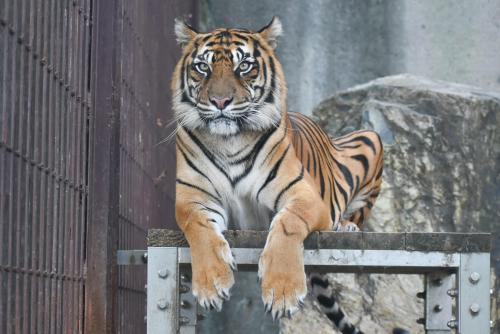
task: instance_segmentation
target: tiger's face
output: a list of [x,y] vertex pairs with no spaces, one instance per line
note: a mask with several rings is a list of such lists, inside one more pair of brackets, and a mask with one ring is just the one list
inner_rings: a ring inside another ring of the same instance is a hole
[[276,39],[281,34],[281,23],[275,18],[265,27],[257,32],[239,29],[217,29],[209,33],[198,33],[184,23],[177,20],[175,28],[177,39],[183,46],[183,55],[176,67],[172,82],[173,104],[178,124],[191,130],[196,129],[207,130],[214,135],[230,136],[245,131],[262,131],[278,125],[281,119],[285,95],[284,81],[281,67],[274,54]]

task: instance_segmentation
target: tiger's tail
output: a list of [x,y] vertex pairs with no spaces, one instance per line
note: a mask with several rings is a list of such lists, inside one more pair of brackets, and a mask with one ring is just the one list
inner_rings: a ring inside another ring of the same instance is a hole
[[[313,297],[318,301],[321,309],[330,320],[335,324],[342,334],[365,334],[349,321],[340,306],[332,292],[328,290],[329,282],[325,274],[323,275],[315,273],[310,273],[310,279],[311,289]],[[410,334],[410,332],[401,328],[393,328],[392,334]]]
[[342,334],[363,334],[363,332],[354,326],[347,318],[332,292],[328,291],[329,282],[325,275],[313,273],[310,276],[311,291],[313,296],[319,303],[321,309],[330,320],[335,324]]

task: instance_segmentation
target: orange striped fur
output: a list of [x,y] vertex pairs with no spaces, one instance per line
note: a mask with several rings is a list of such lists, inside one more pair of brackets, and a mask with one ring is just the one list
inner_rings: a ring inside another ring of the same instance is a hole
[[234,282],[232,271],[235,267],[229,246],[221,232],[226,229],[269,230],[267,242],[260,259],[259,266],[263,300],[267,309],[276,317],[295,312],[303,301],[307,291],[303,260],[303,241],[312,231],[331,230],[349,230],[360,227],[368,215],[380,189],[382,168],[382,145],[377,134],[370,131],[360,131],[332,140],[312,120],[301,114],[287,113],[285,80],[281,66],[275,55],[276,40],[281,31],[281,25],[276,18],[259,32],[238,29],[218,29],[208,33],[198,33],[182,22],[176,22],[176,36],[183,47],[183,54],[175,69],[172,81],[173,105],[178,125],[176,135],[177,169],[176,202],[176,217],[178,225],[185,234],[191,248],[193,277],[193,292],[202,306],[221,309],[223,299],[229,298],[229,291]]

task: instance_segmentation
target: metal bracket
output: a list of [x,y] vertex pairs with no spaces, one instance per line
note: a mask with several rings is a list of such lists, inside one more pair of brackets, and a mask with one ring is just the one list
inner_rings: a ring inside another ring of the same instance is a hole
[[425,325],[426,333],[431,334],[447,334],[451,333],[451,329],[447,325],[448,321],[450,321],[452,316],[452,298],[447,293],[448,290],[452,288],[453,280],[453,275],[446,272],[431,272],[426,275],[425,282],[426,287],[425,292]]
[[180,278],[180,287],[179,291],[180,297],[180,315],[179,322],[180,326],[179,331],[180,334],[196,334],[197,314],[197,302],[195,298],[192,293],[192,287],[189,267],[185,269],[181,271]]
[[457,305],[458,315],[458,333],[490,333],[490,253],[464,253],[460,255],[460,264],[457,281],[458,289],[458,301]]
[[147,292],[147,333],[177,333],[178,328],[179,300],[178,290],[179,284],[178,248],[174,247],[148,247]]
[[117,253],[117,264],[120,265],[142,265],[147,264],[147,251],[145,250],[118,250]]

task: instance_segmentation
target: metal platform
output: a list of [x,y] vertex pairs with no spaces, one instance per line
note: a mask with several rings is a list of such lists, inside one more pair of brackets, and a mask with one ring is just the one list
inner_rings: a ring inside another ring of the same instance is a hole
[[[489,234],[433,233],[373,233],[361,232],[353,233],[320,232],[312,234],[305,242],[304,259],[306,271],[323,272],[356,272],[373,273],[424,274],[426,278],[426,291],[420,295],[426,300],[425,312],[422,321],[427,333],[450,333],[454,330],[462,334],[490,332],[490,257],[491,239]],[[168,230],[149,230],[148,251],[119,251],[119,264],[140,264],[145,262],[147,257],[148,268],[147,311],[147,334],[174,333],[196,333],[196,303],[190,291],[190,250],[181,232]],[[226,231],[225,236],[231,246],[239,270],[257,270],[257,263],[268,232],[246,231]],[[456,298],[456,315],[452,314],[452,302]]]

